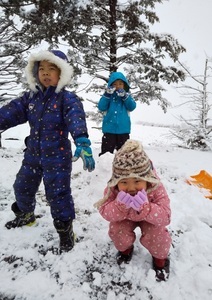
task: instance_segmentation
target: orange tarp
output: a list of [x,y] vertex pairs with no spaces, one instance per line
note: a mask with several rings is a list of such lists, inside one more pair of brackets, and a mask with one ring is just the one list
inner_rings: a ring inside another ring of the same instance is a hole
[[195,185],[196,186],[202,190],[206,190],[206,194],[205,197],[211,199],[212,199],[212,176],[204,170],[201,170],[199,174],[195,175],[191,175],[189,179],[186,180],[187,183],[191,185]]

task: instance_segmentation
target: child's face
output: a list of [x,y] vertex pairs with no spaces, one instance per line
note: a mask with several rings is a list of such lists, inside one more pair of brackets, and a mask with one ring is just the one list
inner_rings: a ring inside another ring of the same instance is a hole
[[115,80],[117,81],[113,82],[112,86],[117,90],[122,89],[124,89],[124,82],[121,80]]
[[38,72],[38,78],[41,84],[46,88],[47,88],[50,86],[57,86],[60,76],[60,69],[54,64],[50,62],[43,60],[45,61],[40,61]]
[[125,178],[121,180],[120,180],[117,185],[119,191],[123,191],[127,193],[128,193],[133,196],[137,194],[137,192],[142,190],[142,189],[146,190],[147,188],[147,182],[143,180],[136,178]]

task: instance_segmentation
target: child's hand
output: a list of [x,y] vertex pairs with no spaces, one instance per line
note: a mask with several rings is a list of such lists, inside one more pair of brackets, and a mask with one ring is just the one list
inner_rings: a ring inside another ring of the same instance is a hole
[[121,97],[124,97],[126,95],[126,91],[124,89],[120,89],[116,91],[117,95]]
[[143,205],[144,205],[144,203],[148,202],[148,199],[146,191],[143,188],[143,190],[138,192],[133,198],[132,196],[132,202],[130,204],[130,208],[131,206],[134,210],[139,211],[141,210]]
[[84,170],[88,170],[90,172],[94,170],[95,168],[95,162],[92,155],[92,151],[90,147],[91,143],[89,139],[84,137],[80,137],[75,140],[76,149],[73,158],[72,156],[72,161],[74,162],[78,160],[79,157],[81,157],[83,161],[83,168]]
[[106,88],[106,93],[111,94],[113,94],[114,90],[115,92],[115,87],[111,86],[110,86]]
[[129,208],[131,207],[132,196],[129,194],[123,191],[120,191],[117,196],[118,203],[119,202],[123,204],[125,204],[126,207]]

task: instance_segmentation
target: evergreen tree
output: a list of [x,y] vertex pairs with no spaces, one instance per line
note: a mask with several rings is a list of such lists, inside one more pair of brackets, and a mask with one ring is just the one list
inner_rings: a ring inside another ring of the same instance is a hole
[[12,19],[11,20],[5,16],[0,16],[0,62],[1,66],[0,71],[0,101],[5,101],[16,95],[16,91],[17,85],[20,81],[22,73],[23,66],[23,62],[22,53],[26,51],[29,47],[26,45],[18,43],[17,37],[18,31]]
[[[18,16],[22,22],[20,41],[32,45],[37,45],[43,40],[47,41],[52,47],[65,42],[69,47],[69,55],[71,62],[75,68],[76,74],[86,73],[96,78],[103,79],[102,84],[92,83],[91,89],[98,90],[105,87],[110,72],[119,70],[123,70],[131,83],[131,91],[136,100],[148,103],[156,99],[165,112],[168,103],[162,96],[163,87],[161,82],[172,83],[177,83],[181,80],[184,80],[184,72],[176,67],[175,64],[179,56],[185,49],[180,45],[176,39],[169,34],[163,34],[151,33],[150,26],[159,21],[155,11],[155,4],[164,2],[161,0],[108,0],[104,1],[96,0],[85,1],[75,0],[58,0],[54,1],[46,0],[24,0],[26,1],[10,0],[6,1],[0,0],[0,5],[7,16]],[[165,65],[164,60],[167,56],[174,65]]]

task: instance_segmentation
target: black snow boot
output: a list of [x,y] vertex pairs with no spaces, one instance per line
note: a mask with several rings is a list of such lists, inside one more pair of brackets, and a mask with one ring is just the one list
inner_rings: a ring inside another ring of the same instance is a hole
[[153,269],[155,270],[156,274],[156,281],[167,281],[169,277],[170,269],[170,260],[169,258],[163,259],[158,259],[154,257],[152,257],[153,259]]
[[53,222],[60,239],[60,252],[67,252],[71,250],[74,246],[74,235],[72,223],[72,220],[64,222],[65,221],[55,220]]
[[134,246],[131,247],[123,252],[119,251],[117,252],[116,256],[116,260],[118,265],[122,264],[123,262],[127,264],[130,262],[133,254]]
[[21,227],[25,225],[30,226],[31,226],[35,223],[36,219],[34,213],[34,212],[25,213],[21,211],[18,207],[16,202],[14,202],[11,207],[11,208],[14,213],[16,217],[15,219],[6,223],[5,226],[8,229],[19,227]]

